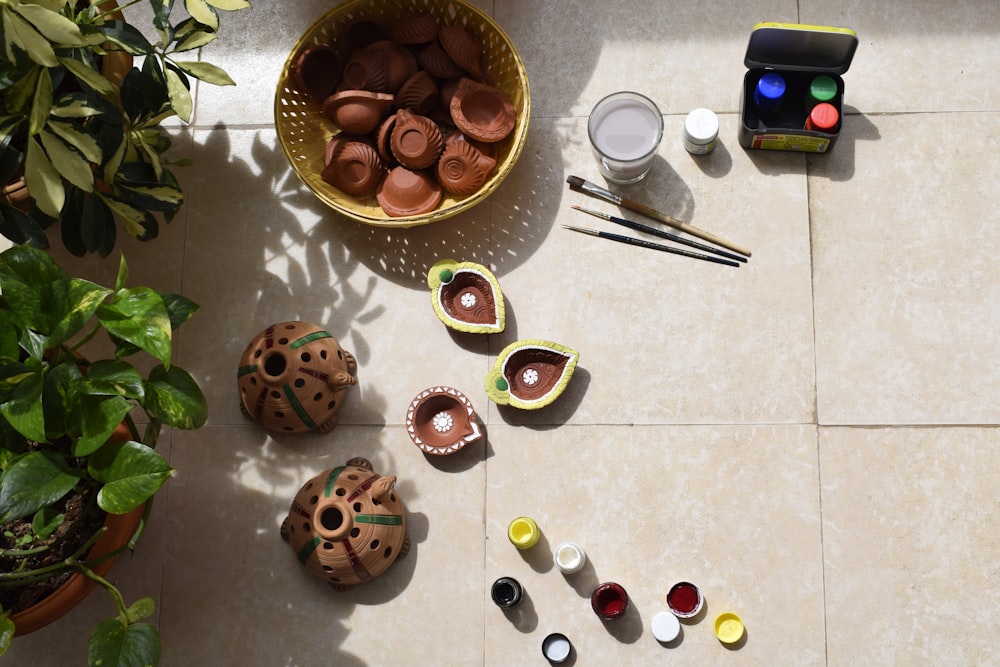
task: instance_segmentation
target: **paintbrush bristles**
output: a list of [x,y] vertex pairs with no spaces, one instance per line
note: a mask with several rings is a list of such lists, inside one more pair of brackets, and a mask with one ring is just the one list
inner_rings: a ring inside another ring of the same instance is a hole
[[577,191],[581,191],[585,182],[582,178],[570,174],[567,178],[567,182],[572,189]]

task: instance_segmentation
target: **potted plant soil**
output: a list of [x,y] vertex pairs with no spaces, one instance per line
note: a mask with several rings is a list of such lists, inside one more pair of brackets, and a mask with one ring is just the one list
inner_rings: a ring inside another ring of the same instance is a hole
[[[160,293],[148,287],[127,287],[128,269],[122,257],[114,287],[105,287],[67,274],[46,252],[26,246],[16,246],[0,254],[0,568],[0,656],[15,637],[48,621],[45,608],[66,597],[73,605],[95,586],[106,589],[118,607],[118,617],[98,621],[89,641],[89,665],[118,665],[123,651],[143,665],[158,664],[160,645],[157,629],[142,621],[155,611],[152,597],[129,603],[104,575],[114,558],[133,547],[143,529],[153,497],[174,471],[155,448],[162,426],[193,430],[205,424],[207,401],[194,378],[171,360],[172,333],[196,311],[197,305],[180,295]],[[105,358],[95,358],[88,343],[105,336],[104,348],[114,350]]]
[[[0,33],[4,48],[0,69],[0,233],[15,243],[48,248],[46,230],[58,221],[63,245],[77,257],[94,252],[106,257],[115,247],[119,224],[130,235],[141,240],[156,239],[161,222],[169,223],[183,204],[183,193],[171,169],[174,163],[164,154],[172,142],[160,124],[173,115],[188,123],[192,114],[191,80],[220,85],[234,85],[223,69],[199,59],[196,50],[217,39],[220,11],[249,8],[249,0],[184,0],[184,16],[175,21],[173,14],[180,2],[105,0],[5,0],[0,3]],[[152,12],[151,24],[142,31],[126,20],[131,6],[141,2]]]

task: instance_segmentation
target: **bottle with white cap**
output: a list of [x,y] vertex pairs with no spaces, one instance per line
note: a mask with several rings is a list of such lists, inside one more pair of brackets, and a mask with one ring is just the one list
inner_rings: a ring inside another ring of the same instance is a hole
[[710,153],[716,147],[719,131],[719,121],[717,115],[712,111],[706,108],[698,108],[689,113],[685,120],[683,131],[683,141],[685,149],[690,153],[696,155],[702,155]]

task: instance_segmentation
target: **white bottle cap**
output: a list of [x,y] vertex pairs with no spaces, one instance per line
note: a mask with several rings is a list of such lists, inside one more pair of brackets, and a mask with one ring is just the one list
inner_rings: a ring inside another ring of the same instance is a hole
[[651,631],[654,637],[659,641],[664,643],[674,641],[680,633],[680,623],[677,617],[672,613],[664,611],[658,613],[652,618],[651,625]]

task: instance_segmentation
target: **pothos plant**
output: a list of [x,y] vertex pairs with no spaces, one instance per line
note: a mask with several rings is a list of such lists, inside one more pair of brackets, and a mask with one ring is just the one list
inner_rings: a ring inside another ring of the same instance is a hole
[[[155,448],[163,424],[177,429],[197,429],[207,420],[206,398],[190,374],[171,361],[172,333],[196,311],[197,305],[181,295],[161,293],[147,287],[127,287],[128,269],[123,257],[113,288],[68,275],[47,253],[29,246],[16,246],[0,254],[0,480],[0,531],[15,521],[30,522],[30,530],[0,552],[0,589],[29,584],[67,572],[80,572],[108,591],[118,607],[118,617],[99,622],[89,640],[89,658],[92,665],[118,665],[123,652],[138,658],[134,664],[151,665],[158,662],[160,646],[157,630],[141,620],[155,611],[151,597],[127,604],[118,588],[94,572],[85,554],[98,535],[88,535],[69,557],[42,567],[29,568],[30,556],[55,549],[65,497],[76,492],[94,499],[95,511],[120,515],[146,505],[146,516],[153,496],[174,471]],[[106,336],[115,353],[105,358],[90,358],[80,350],[98,336]],[[10,609],[0,609],[0,655],[9,647],[15,629]],[[108,439],[119,424],[127,425],[129,437],[123,442]],[[137,354],[149,360],[139,365],[152,367],[145,373],[127,359]]]
[[[184,0],[181,20],[173,19],[175,0],[122,0],[120,8],[115,0],[0,0],[0,33],[4,51],[0,63],[0,186],[23,177],[28,196],[21,208],[8,201],[0,204],[0,233],[14,242],[49,247],[45,229],[60,220],[63,245],[76,256],[94,252],[106,257],[115,248],[118,220],[128,234],[141,240],[157,238],[161,221],[170,222],[183,204],[183,192],[170,168],[173,164],[165,154],[172,142],[160,124],[174,115],[187,124],[192,114],[191,80],[218,85],[233,85],[233,81],[223,69],[199,59],[193,52],[218,38],[219,10],[236,10],[250,7],[248,0]],[[120,81],[112,81],[101,72],[104,59],[125,54],[134,57],[139,65],[129,68]],[[125,19],[130,7],[139,3],[151,6],[152,25],[141,31]]]

